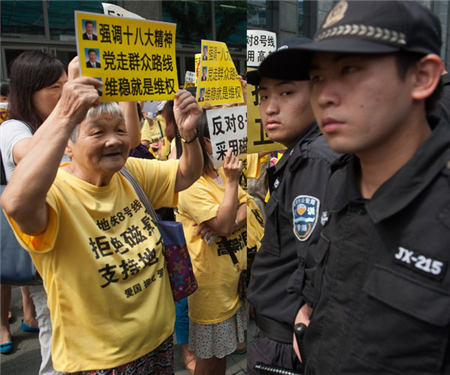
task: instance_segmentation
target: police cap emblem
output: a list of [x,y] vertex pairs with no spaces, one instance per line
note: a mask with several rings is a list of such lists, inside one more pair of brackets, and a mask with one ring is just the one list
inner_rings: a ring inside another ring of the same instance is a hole
[[297,238],[301,241],[305,241],[309,238],[313,231],[317,223],[320,205],[320,200],[315,197],[306,195],[298,195],[294,200],[292,205],[293,219],[293,231]]
[[326,28],[331,26],[335,24],[344,18],[345,13],[348,7],[348,2],[344,0],[340,0],[330,12],[325,22],[322,27],[322,28]]

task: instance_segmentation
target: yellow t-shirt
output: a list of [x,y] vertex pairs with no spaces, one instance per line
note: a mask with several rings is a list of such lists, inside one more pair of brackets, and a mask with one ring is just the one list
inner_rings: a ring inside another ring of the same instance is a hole
[[159,152],[157,154],[157,158],[160,160],[167,160],[168,157],[170,153],[171,147],[171,143],[166,136],[166,121],[164,117],[160,114],[158,115],[157,115],[154,121],[154,126],[158,129],[157,131],[163,130],[162,131],[163,137],[159,140],[160,146]]
[[247,178],[251,178],[255,179],[259,177],[260,176],[261,166],[259,155],[256,153],[250,153],[252,154],[247,154]]
[[161,143],[158,145],[160,146],[159,151],[157,154],[157,158],[160,160],[167,160],[171,150],[171,141],[170,143],[167,137],[164,137],[157,142]]
[[262,214],[259,208],[255,202],[253,197],[248,194],[247,203],[247,247],[254,250],[259,251],[261,244],[261,240],[263,236],[264,232],[264,228],[265,222]]
[[[235,254],[239,262],[239,268],[233,265],[230,255],[225,251],[226,246],[220,237],[214,242],[209,244],[199,236],[195,235],[199,227],[193,224],[199,224],[214,218],[224,197],[225,187],[218,184],[210,177],[203,175],[189,188],[179,193],[176,219],[182,223],[195,276],[199,286],[196,292],[188,297],[189,311],[189,316],[192,321],[201,324],[214,324],[224,321],[234,315],[242,304],[237,293],[238,280],[240,269],[247,268],[246,229],[242,228],[227,238],[229,245],[236,250]],[[239,186],[238,198],[240,203],[246,203],[247,195]],[[220,171],[223,181],[225,177]]]
[[[60,168],[56,178],[47,195],[47,202],[50,208],[50,219],[46,231],[37,237],[23,234],[11,220],[18,238],[29,252],[41,276],[47,293],[53,329],[52,358],[55,369],[62,372],[75,372],[94,369],[105,369],[118,366],[134,360],[152,351],[173,333],[175,319],[174,304],[158,231],[140,202],[132,186],[120,173],[116,173],[107,186],[97,187],[70,174]],[[178,162],[174,160],[166,162],[129,158],[125,166],[141,185],[155,208],[177,205],[177,195],[174,191]]]
[[[153,121],[151,127],[147,119],[145,120],[141,130],[141,140],[145,140],[150,142],[151,143],[155,142],[160,139],[164,136],[165,122],[163,117],[159,115],[159,118]],[[162,126],[163,122],[164,124],[164,129]],[[160,123],[159,125],[158,122],[159,119]]]

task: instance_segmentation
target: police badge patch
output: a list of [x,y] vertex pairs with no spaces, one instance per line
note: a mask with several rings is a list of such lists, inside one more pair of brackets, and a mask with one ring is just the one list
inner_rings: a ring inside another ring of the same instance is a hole
[[295,198],[292,205],[293,219],[293,230],[295,234],[299,241],[305,241],[309,238],[313,231],[315,227],[318,220],[318,216],[320,204],[320,200],[315,197],[306,195],[300,195]]
[[330,12],[322,27],[324,29],[329,27],[335,24],[343,19],[345,15],[348,5],[347,1],[343,0],[340,0]]

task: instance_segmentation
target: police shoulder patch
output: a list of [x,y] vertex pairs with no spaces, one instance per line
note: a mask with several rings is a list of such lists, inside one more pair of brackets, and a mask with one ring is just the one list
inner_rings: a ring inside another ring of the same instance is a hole
[[294,199],[292,204],[293,222],[293,230],[295,234],[299,241],[305,241],[309,238],[313,231],[317,223],[320,205],[320,200],[315,197],[307,195],[299,195]]

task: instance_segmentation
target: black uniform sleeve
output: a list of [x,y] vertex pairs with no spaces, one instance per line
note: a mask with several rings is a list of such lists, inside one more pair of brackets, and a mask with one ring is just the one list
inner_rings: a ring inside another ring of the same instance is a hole
[[316,139],[304,149],[305,154],[303,159],[308,165],[307,167],[308,173],[307,177],[309,181],[301,181],[304,185],[309,186],[308,190],[312,192],[320,201],[320,208],[317,214],[317,221],[315,225],[314,231],[310,238],[299,246],[297,251],[298,259],[298,266],[291,280],[295,280],[296,286],[291,283],[288,286],[288,293],[297,293],[298,299],[298,309],[305,303],[311,306],[313,305],[315,290],[314,280],[316,272],[316,259],[318,255],[318,246],[322,227],[320,221],[321,213],[326,205],[325,201],[328,183],[332,169],[332,165],[340,159],[341,155],[334,153],[328,146],[324,138],[321,136]]

